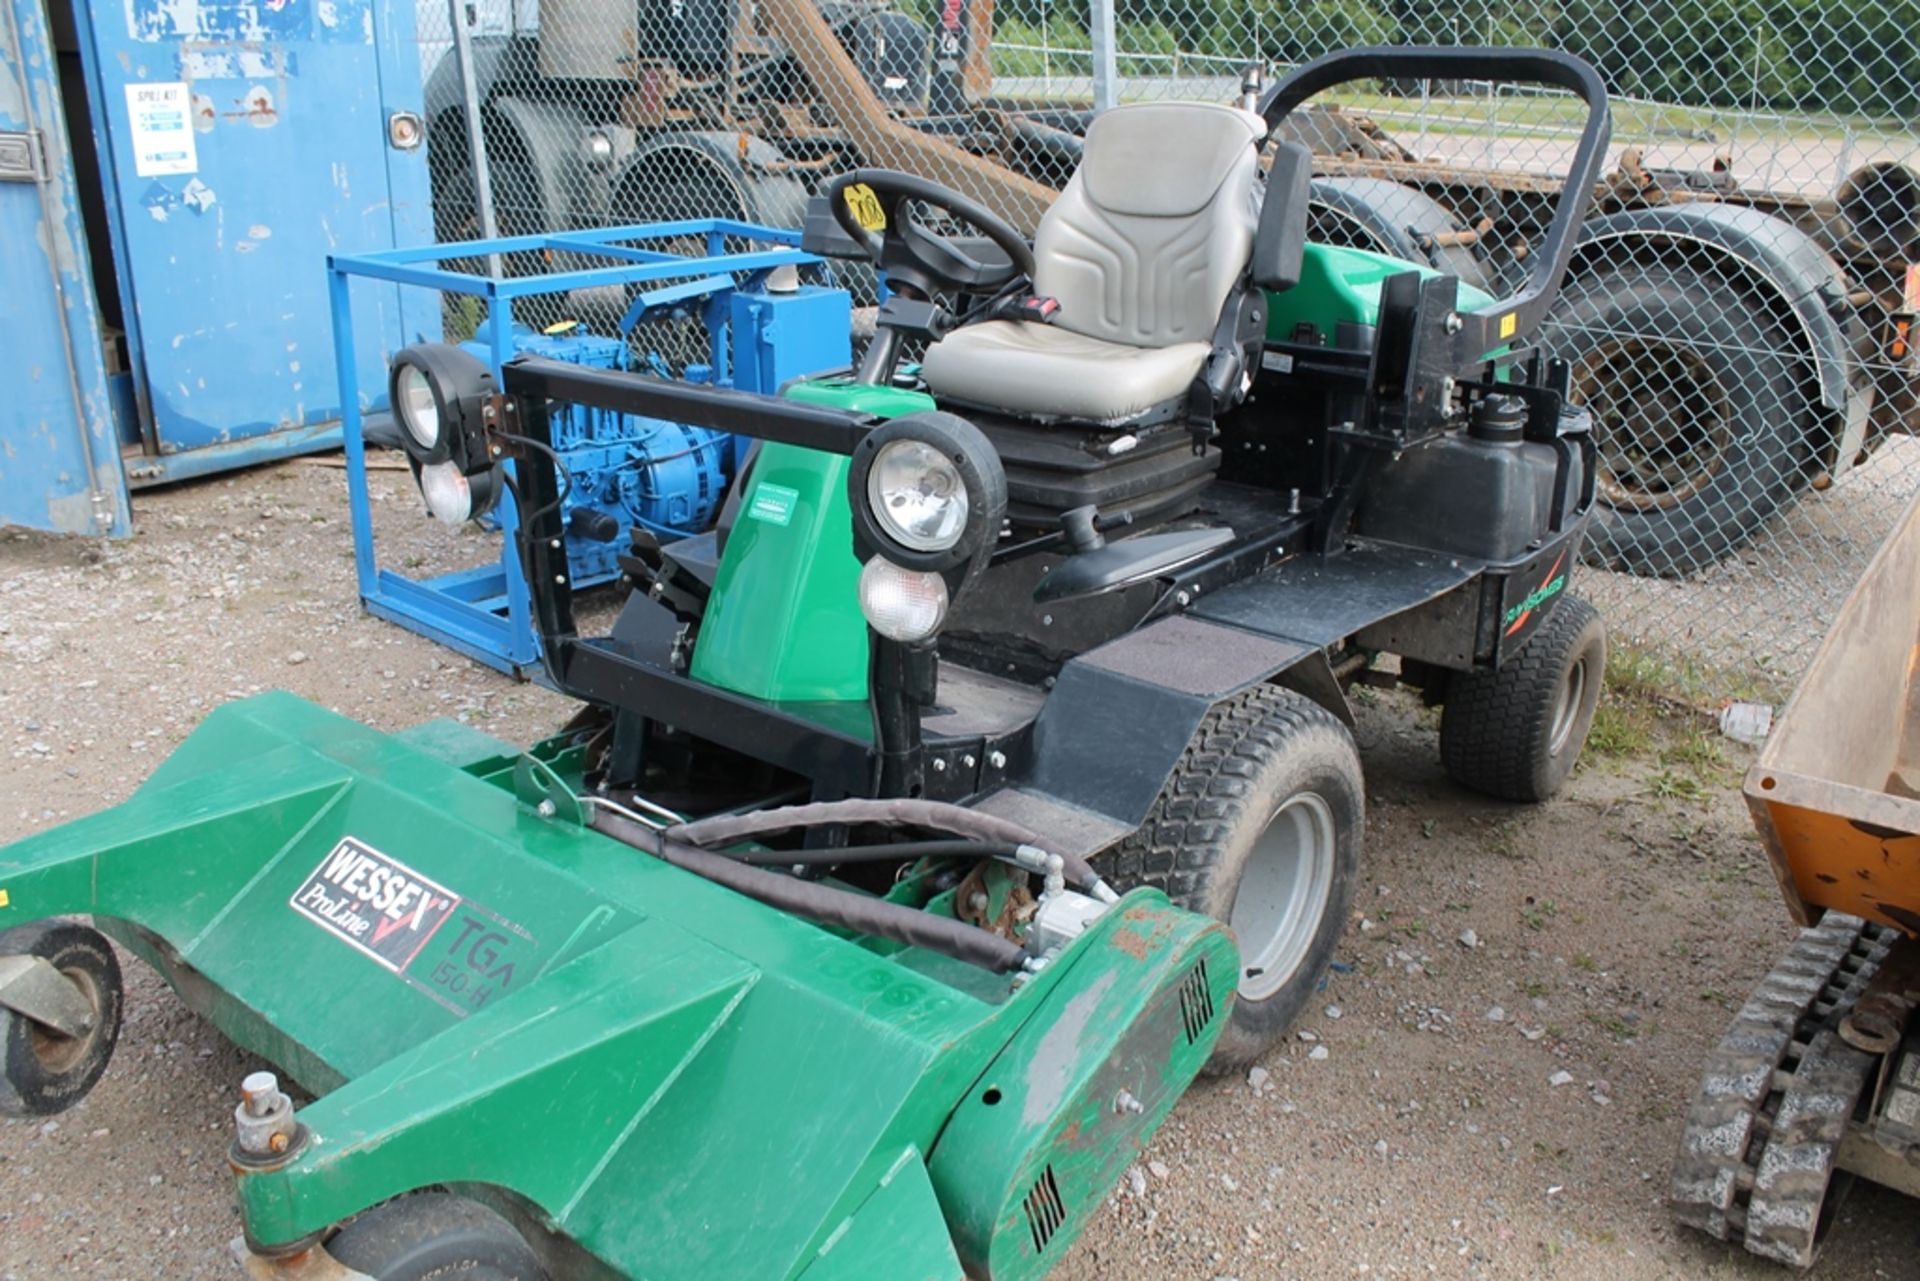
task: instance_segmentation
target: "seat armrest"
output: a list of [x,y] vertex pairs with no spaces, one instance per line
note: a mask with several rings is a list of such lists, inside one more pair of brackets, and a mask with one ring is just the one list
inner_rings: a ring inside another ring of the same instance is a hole
[[1273,291],[1287,290],[1299,282],[1307,239],[1312,157],[1307,148],[1296,142],[1282,141],[1276,144],[1266,183],[1265,193],[1251,253],[1251,276],[1256,286]]

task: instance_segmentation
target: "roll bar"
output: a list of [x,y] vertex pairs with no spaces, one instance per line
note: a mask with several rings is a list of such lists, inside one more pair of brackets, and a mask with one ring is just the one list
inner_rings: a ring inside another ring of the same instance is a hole
[[1330,88],[1362,79],[1475,79],[1511,83],[1538,83],[1572,91],[1587,104],[1587,117],[1544,245],[1533,255],[1533,266],[1523,288],[1490,311],[1466,316],[1458,350],[1486,351],[1524,339],[1540,322],[1557,293],[1573,251],[1576,235],[1602,173],[1611,132],[1607,90],[1596,69],[1583,59],[1555,50],[1525,48],[1374,46],[1328,54],[1296,69],[1269,91],[1259,107],[1270,134],[1304,101]]

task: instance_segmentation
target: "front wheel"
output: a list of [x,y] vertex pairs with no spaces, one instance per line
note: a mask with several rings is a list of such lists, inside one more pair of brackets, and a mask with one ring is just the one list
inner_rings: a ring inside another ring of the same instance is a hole
[[1454,674],[1449,681],[1439,730],[1442,765],[1454,782],[1503,800],[1542,802],[1558,791],[1572,771],[1592,724],[1605,671],[1605,623],[1596,609],[1582,598],[1567,596],[1502,667]]
[[0,932],[0,958],[34,957],[47,962],[73,988],[88,1012],[81,1027],[63,1032],[0,1005],[0,1115],[43,1116],[65,1111],[87,1096],[103,1074],[111,1058],[121,1026],[124,1000],[122,975],[110,942],[89,926],[62,920],[43,920]]
[[327,1252],[336,1262],[379,1281],[436,1281],[458,1277],[460,1281],[546,1281],[546,1274],[532,1250],[504,1218],[476,1202],[446,1192],[424,1192],[391,1200],[357,1217],[327,1243]]
[[1229,924],[1242,957],[1234,1012],[1206,1069],[1215,1075],[1248,1067],[1276,1044],[1307,1003],[1330,963],[1351,902],[1364,826],[1364,784],[1358,755],[1349,731],[1327,711],[1295,692],[1263,685],[1216,706],[1202,722],[1142,827],[1099,861],[1103,872],[1122,889],[1144,884],[1160,888],[1176,903]]

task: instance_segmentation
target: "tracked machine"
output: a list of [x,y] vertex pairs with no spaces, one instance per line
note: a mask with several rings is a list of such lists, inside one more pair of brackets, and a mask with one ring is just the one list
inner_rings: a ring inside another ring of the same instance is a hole
[[[1202,1068],[1241,1069],[1272,1047],[1323,977],[1348,915],[1365,815],[1348,688],[1404,681],[1441,706],[1441,757],[1460,783],[1518,802],[1548,797],[1574,767],[1598,698],[1605,640],[1599,616],[1567,590],[1594,499],[1594,448],[1564,368],[1526,346],[1556,292],[1608,138],[1605,90],[1584,62],[1544,51],[1366,49],[1308,64],[1249,109],[1181,103],[1118,107],[1093,123],[1079,169],[1030,242],[988,207],[896,170],[857,170],[825,185],[808,223],[814,268],[847,259],[876,267],[890,291],[860,363],[764,395],[524,354],[495,370],[455,344],[422,344],[395,356],[389,389],[400,438],[432,509],[461,518],[509,503],[549,681],[583,706],[562,733],[525,751],[448,722],[389,736],[279,693],[220,708],[125,804],[0,849],[0,1106],[42,1114],[73,1104],[104,1071],[121,1014],[116,938],[229,1035],[315,1096],[301,1107],[267,1073],[245,1081],[231,1154],[245,1230],[235,1255],[257,1279],[475,1277],[1024,1278],[1049,1271]],[[1580,94],[1589,114],[1567,193],[1520,292],[1493,299],[1428,266],[1306,241],[1309,155],[1273,133],[1316,92],[1385,75],[1539,81]],[[630,592],[606,634],[584,634],[575,613],[555,419],[584,406],[748,439],[715,528],[677,541],[628,530],[617,560]],[[741,268],[744,258],[688,258],[690,277]]]
[[1907,511],[1857,584],[1747,778],[1744,791],[1789,909],[1804,931],[1748,1000],[1710,1059],[1687,1117],[1673,1179],[1672,1206],[1679,1221],[1794,1268],[1811,1267],[1840,1203],[1856,1176],[1920,1196],[1920,930],[1920,502]]

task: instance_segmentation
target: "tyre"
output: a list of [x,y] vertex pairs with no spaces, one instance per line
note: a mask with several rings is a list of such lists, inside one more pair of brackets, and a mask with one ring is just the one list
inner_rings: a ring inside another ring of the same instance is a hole
[[0,932],[0,956],[36,955],[50,963],[74,984],[91,1009],[90,1025],[81,1036],[66,1036],[9,1009],[0,1006],[0,1115],[37,1116],[62,1112],[77,1103],[93,1089],[109,1063],[121,1028],[124,998],[121,970],[109,941],[95,929],[73,922],[48,919]]
[[1592,412],[1601,502],[1587,554],[1591,563],[1645,576],[1680,576],[1705,568],[1741,547],[1807,484],[1816,409],[1802,383],[1792,335],[1731,278],[1678,261],[1656,262],[1608,260],[1567,283],[1542,326],[1540,346],[1571,364],[1573,398]]
[[526,1242],[501,1215],[471,1200],[444,1192],[424,1192],[391,1200],[357,1217],[328,1241],[327,1252],[338,1262],[379,1281],[544,1281],[547,1274]]
[[1276,1044],[1315,991],[1333,956],[1351,900],[1364,828],[1364,784],[1358,755],[1350,733],[1333,715],[1298,693],[1263,685],[1216,706],[1200,725],[1142,827],[1100,861],[1102,873],[1122,889],[1144,884],[1160,888],[1176,903],[1229,924],[1240,948],[1242,968],[1233,1013],[1206,1069],[1213,1075],[1243,1069]]
[[1463,285],[1491,295],[1499,292],[1480,251],[1473,245],[1432,245],[1429,237],[1464,230],[1462,224],[1443,206],[1417,188],[1384,179],[1354,177],[1314,179],[1311,190],[1310,241],[1364,249],[1431,266],[1459,278]]
[[1463,786],[1504,800],[1542,802],[1557,792],[1572,771],[1590,729],[1604,677],[1606,649],[1604,620],[1587,601],[1568,595],[1500,669],[1455,673],[1448,683],[1441,719],[1440,754],[1446,774]]

